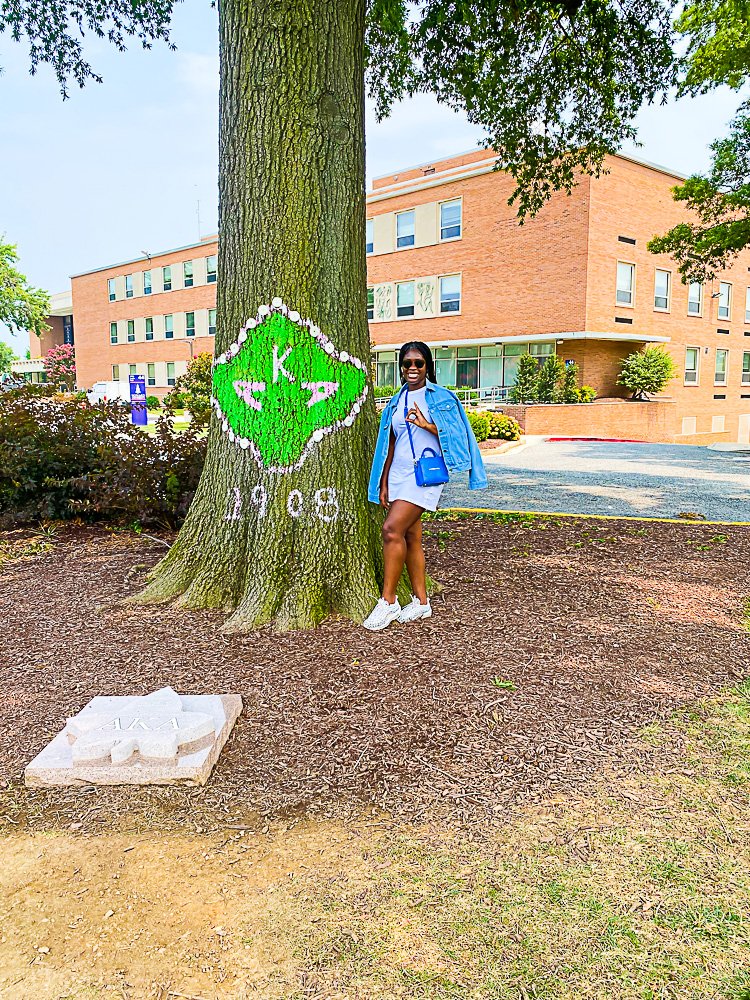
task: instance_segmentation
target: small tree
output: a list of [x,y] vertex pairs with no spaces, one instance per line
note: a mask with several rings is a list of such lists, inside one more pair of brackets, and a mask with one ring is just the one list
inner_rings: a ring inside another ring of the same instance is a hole
[[12,362],[19,360],[18,357],[9,345],[2,341],[0,341],[0,376],[10,373],[11,371]]
[[529,353],[520,356],[515,383],[510,391],[510,398],[512,402],[521,404],[537,402],[537,382],[539,370],[537,360]]
[[18,256],[16,246],[0,241],[0,322],[6,324],[14,334],[19,330],[33,331],[38,337],[47,329],[46,318],[49,312],[49,296],[43,290],[30,286],[25,276],[16,267]]
[[578,379],[579,369],[577,364],[572,363],[565,366],[560,386],[560,395],[563,403],[578,403],[580,400],[580,390],[578,386]]
[[652,345],[630,355],[625,359],[617,382],[631,391],[633,400],[648,399],[648,394],[661,393],[678,372],[672,356],[661,346]]
[[57,386],[65,386],[69,391],[73,388],[76,379],[75,348],[71,345],[64,344],[51,348],[44,359],[44,368],[48,382]]
[[548,357],[539,371],[537,379],[537,398],[540,403],[555,403],[561,400],[560,384],[565,374],[564,362],[554,353]]
[[211,407],[212,353],[205,352],[200,354],[189,362],[186,372],[176,380],[175,385],[164,400],[166,408],[175,409],[179,399],[184,400],[185,407],[189,412],[196,426],[207,424],[210,415]]

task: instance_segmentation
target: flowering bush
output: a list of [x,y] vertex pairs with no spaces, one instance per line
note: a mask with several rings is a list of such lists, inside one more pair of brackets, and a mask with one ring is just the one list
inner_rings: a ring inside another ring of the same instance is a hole
[[44,368],[48,383],[57,387],[64,386],[68,389],[73,389],[76,379],[75,348],[71,345],[63,344],[56,347],[51,348],[44,359]]
[[0,394],[0,527],[41,519],[100,518],[116,522],[154,524],[177,528],[184,518],[198,482],[205,456],[205,439],[192,429],[176,434],[169,416],[160,418],[154,435],[147,434],[131,424],[129,410],[115,402],[84,405],[75,398],[56,396],[50,388],[31,386]]
[[511,441],[520,439],[521,431],[519,423],[514,419],[501,413],[489,412],[485,414],[488,419],[489,427],[489,439],[499,439]]

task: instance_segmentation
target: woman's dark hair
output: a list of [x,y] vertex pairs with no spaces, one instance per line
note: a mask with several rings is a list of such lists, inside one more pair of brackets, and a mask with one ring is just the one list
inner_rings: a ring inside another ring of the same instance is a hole
[[433,357],[430,349],[426,343],[418,341],[404,343],[399,352],[399,372],[402,384],[406,381],[402,373],[402,366],[406,353],[411,350],[416,350],[421,354],[425,361],[427,379],[433,383],[437,382]]

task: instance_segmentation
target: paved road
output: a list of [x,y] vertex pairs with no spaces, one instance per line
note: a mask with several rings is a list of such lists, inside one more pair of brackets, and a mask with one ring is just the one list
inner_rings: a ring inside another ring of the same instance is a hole
[[701,512],[708,520],[750,521],[750,454],[713,451],[703,447],[674,445],[585,442],[553,442],[533,440],[526,446],[499,456],[485,459],[490,488],[483,491],[468,491],[466,476],[446,488],[441,506],[458,506],[551,512],[658,517],[674,517],[683,512]]

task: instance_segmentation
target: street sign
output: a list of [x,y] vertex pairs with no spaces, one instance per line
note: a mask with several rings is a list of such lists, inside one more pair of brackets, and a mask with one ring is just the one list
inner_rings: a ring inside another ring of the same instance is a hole
[[146,395],[145,376],[141,375],[129,375],[129,381],[131,408],[131,419],[133,424],[145,426],[148,421],[148,414],[146,400]]

